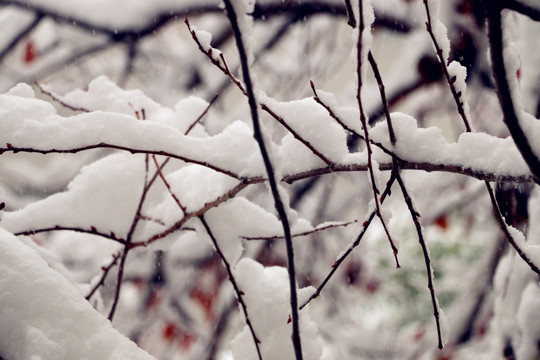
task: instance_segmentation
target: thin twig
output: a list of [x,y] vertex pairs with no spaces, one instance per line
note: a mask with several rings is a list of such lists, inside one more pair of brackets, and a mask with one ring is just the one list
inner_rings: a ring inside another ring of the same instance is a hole
[[192,163],[206,167],[239,180],[243,179],[240,175],[207,162],[189,158],[179,155],[164,151],[159,151],[134,148],[120,145],[101,142],[101,143],[92,144],[83,146],[65,149],[59,149],[55,148],[49,149],[38,149],[26,147],[15,147],[8,143],[5,147],[0,147],[0,155],[4,152],[24,152],[45,154],[54,153],[77,153],[82,151],[100,148],[108,148],[127,151],[131,153],[139,153],[159,155],[173,158],[187,162]]
[[[519,124],[511,92],[506,75],[506,71],[503,57],[502,40],[501,4],[497,2],[483,4],[487,9],[488,17],[489,35],[492,60],[492,69],[497,87],[497,93],[504,116],[504,120],[510,131],[515,143],[530,169],[535,182],[539,183],[540,179],[540,161],[533,152],[526,136]],[[425,7],[428,20],[426,24],[427,28],[437,52],[441,68],[445,74],[447,82],[451,91],[454,96],[454,100],[468,132],[472,132],[460,96],[456,96],[455,79],[449,77],[445,62],[442,56],[442,51],[438,45],[432,30],[431,23],[431,17],[428,5],[428,0],[424,0]],[[494,211],[496,219],[500,226],[507,240],[517,252],[520,257],[526,262],[533,271],[539,274],[539,269],[517,244],[510,232],[502,214],[490,184],[486,178],[485,183]]]
[[53,93],[46,90],[37,82],[34,83],[42,93],[50,97],[50,98],[64,107],[73,111],[88,112],[90,112],[90,110],[80,107],[76,107],[69,104],[65,102],[56,95]]
[[296,285],[295,266],[292,240],[289,222],[286,210],[280,195],[273,167],[265,144],[259,119],[257,102],[253,90],[247,56],[243,41],[243,35],[238,24],[237,16],[233,5],[230,0],[224,0],[226,11],[235,36],[236,43],[239,54],[240,61],[253,123],[254,133],[254,137],[259,145],[260,150],[264,163],[272,195],[274,199],[274,204],[283,228],[287,252],[287,257],[290,291],[290,297],[292,325],[292,341],[295,353],[296,360],[303,360],[301,345],[300,330],[299,325],[298,302]]
[[126,237],[126,242],[121,256],[113,302],[108,316],[108,320],[112,321],[119,301],[120,294],[123,278],[126,260],[129,252],[131,249],[130,245],[133,239],[133,235],[141,218],[141,211],[150,187],[148,185],[149,155],[145,154],[145,171],[143,187],[137,208],[130,227]]
[[357,24],[352,6],[350,0],[344,0],[345,4],[348,21],[347,24],[351,26],[352,28],[356,28]]
[[117,261],[120,256],[122,252],[123,251],[120,251],[113,255],[113,257],[110,263],[106,267],[102,267],[103,272],[101,277],[99,281],[93,287],[85,298],[86,300],[90,300],[91,298],[98,289],[103,285],[107,275],[112,268],[116,265]]
[[375,202],[376,215],[380,220],[389,242],[393,252],[397,268],[400,268],[398,257],[398,250],[391,236],[381,212],[378,197],[379,193],[376,182],[372,161],[372,152],[369,135],[368,126],[364,111],[361,95],[363,82],[362,75],[362,53],[363,43],[364,19],[362,1],[359,1],[359,29],[357,43],[357,75],[358,83],[356,96],[359,108],[360,115],[360,119],[363,129],[368,161],[367,162],[372,188],[374,202]]
[[[443,346],[440,319],[440,311],[434,288],[433,277],[433,270],[431,266],[431,262],[428,248],[425,240],[423,236],[422,227],[419,221],[419,214],[415,209],[402,178],[398,173],[396,179],[399,185],[415,226],[419,242],[421,246],[425,262],[428,281],[428,288],[430,292],[432,304],[434,311],[434,315],[436,323],[438,340],[438,348],[442,350]],[[396,169],[396,173],[400,172]]]
[[[312,230],[294,234],[291,235],[293,238],[296,237],[306,236],[332,228],[345,227],[349,225],[357,222],[357,220],[352,221],[326,224],[321,226],[318,226]],[[281,239],[285,238],[281,235],[275,235],[271,236],[264,237],[260,236],[253,237],[245,236],[241,236],[243,239],[252,241],[255,240],[262,240],[269,241]]]
[[155,234],[144,241],[129,243],[130,248],[146,246],[167,236],[176,231],[180,230],[186,222],[195,217],[202,215],[212,208],[213,208],[237,195],[243,189],[250,185],[264,182],[264,179],[259,177],[252,178],[244,179],[234,187],[225,193],[219,196],[212,201],[207,202],[200,208],[194,211],[186,213],[182,218],[167,229]]
[[262,357],[259,345],[261,343],[257,337],[249,316],[247,306],[243,298],[243,293],[238,285],[233,273],[230,265],[224,254],[221,249],[214,235],[205,219],[204,215],[200,215],[199,218],[211,240],[226,269],[229,279],[232,285],[245,317],[246,323],[251,333],[257,352],[259,360],[262,360]]
[[184,215],[186,212],[186,207],[182,205],[180,201],[176,195],[174,193],[171,188],[169,183],[165,178],[161,170],[161,166],[159,165],[155,156],[156,155],[152,155],[153,160],[156,167],[156,170],[163,183],[166,187],[169,193],[181,210]]
[[[418,240],[421,246],[425,262],[428,281],[428,288],[430,292],[437,331],[439,349],[443,348],[440,320],[440,310],[435,292],[433,280],[434,276],[429,253],[419,220],[420,215],[415,209],[411,198],[401,177],[399,160],[393,155],[393,165],[392,174],[398,182],[406,204],[416,229]],[[388,126],[391,143],[395,146],[397,140],[392,126],[392,122],[386,98],[385,89],[382,78],[378,70],[378,67],[375,59],[371,52],[367,56],[379,87],[382,105]]]
[[499,101],[503,114],[503,119],[508,128],[516,146],[522,155],[533,175],[536,183],[540,185],[540,160],[538,156],[532,148],[529,139],[520,125],[516,107],[514,103],[512,90],[508,82],[508,74],[505,66],[503,44],[503,32],[501,14],[502,9],[500,2],[493,2],[483,1],[485,7],[488,15],[488,33],[489,37],[492,71],[497,91]]
[[[332,277],[339,267],[352,252],[360,243],[376,215],[376,210],[373,210],[367,218],[362,225],[362,229],[357,237],[354,242],[352,242],[346,250],[342,252],[340,256],[336,259],[332,266],[330,271],[315,291],[300,307],[301,310],[314,299],[318,297],[328,282]],[[391,193],[391,188],[395,179],[396,178],[392,175],[386,185],[386,187],[382,194],[380,199],[381,203],[384,202],[385,198]]]
[[[223,53],[219,54],[220,61],[214,57],[212,49],[206,50],[202,45],[195,31],[191,28],[187,16],[185,22],[194,40],[198,46],[200,51],[207,56],[212,63],[227,76],[239,89],[245,96],[248,96],[245,88],[239,80],[233,75],[228,66]],[[261,103],[261,109],[266,112],[289,131],[294,137],[296,139],[306,146],[311,152],[331,167],[333,166],[333,162],[330,160],[319,151],[308,141],[299,134],[282,118],[269,108],[267,104]]]
[[341,119],[331,108],[331,107],[322,101],[318,94],[315,86],[313,81],[311,79],[310,81],[310,86],[314,95],[314,100],[326,109],[328,113],[342,128],[355,135],[362,139],[364,139],[364,137],[355,130],[351,128],[346,124]]
[[215,102],[217,99],[219,95],[217,94],[216,94],[209,103],[207,107],[205,109],[199,116],[187,129],[185,133],[185,135],[188,135],[194,127],[197,124],[202,120],[211,107]]
[[517,253],[534,272],[540,276],[540,269],[527,255],[519,246],[514,239],[510,232],[499,207],[494,193],[489,182],[486,181],[486,186],[494,209],[495,217],[509,244],[515,249]]
[[261,103],[261,108],[269,114],[284,127],[293,135],[293,137],[299,141],[306,146],[309,150],[323,161],[330,167],[334,167],[334,162],[330,160],[319,151],[308,141],[301,136],[290,126],[286,123],[284,119],[279,116],[266,105]]
[[34,229],[22,231],[15,233],[16,236],[23,235],[31,235],[44,232],[57,231],[71,231],[90,234],[100,236],[122,244],[126,243],[125,239],[117,237],[117,236],[114,232],[106,233],[98,230],[93,226],[90,227],[90,229],[87,229],[75,227],[63,226],[56,225],[56,226],[44,228]]
[[369,51],[368,56],[368,60],[372,69],[372,71],[377,82],[380,93],[383,111],[386,117],[389,134],[390,140],[392,145],[396,145],[396,138],[393,127],[388,107],[388,103],[386,97],[385,87],[382,78],[378,69],[378,66],[374,57],[371,51]]
[[430,36],[433,44],[434,45],[441,69],[450,87],[450,90],[456,104],[458,112],[462,119],[467,132],[471,132],[471,127],[469,122],[466,116],[462,101],[461,100],[462,93],[457,91],[454,85],[453,85],[456,80],[455,76],[451,77],[449,73],[446,61],[444,57],[443,51],[438,43],[438,42],[433,31],[432,24],[431,16],[428,3],[428,0],[423,0],[425,7],[427,18],[426,29]]
[[185,18],[185,22],[192,37],[198,46],[201,52],[203,52],[210,60],[213,64],[230,78],[232,82],[236,84],[241,91],[247,96],[247,94],[241,82],[231,73],[226,61],[222,53],[220,52],[219,58],[214,57],[213,52],[213,48],[205,49],[198,37],[195,30],[191,27],[188,19],[188,15],[186,13]]

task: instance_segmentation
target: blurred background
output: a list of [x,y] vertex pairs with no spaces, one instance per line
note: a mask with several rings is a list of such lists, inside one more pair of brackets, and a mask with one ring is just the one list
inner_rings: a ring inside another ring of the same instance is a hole
[[[450,326],[447,350],[436,351],[436,334],[423,257],[409,213],[398,189],[383,205],[392,215],[390,227],[399,240],[401,268],[397,270],[381,224],[375,222],[361,242],[310,308],[325,344],[323,359],[513,359],[523,337],[516,319],[521,291],[536,277],[508,250],[482,182],[464,175],[410,170],[403,172],[421,217],[431,254],[438,299]],[[211,46],[222,51],[233,74],[241,78],[233,34],[227,18],[217,2],[204,0],[116,1],[0,0],[0,92],[5,92],[22,81],[33,86],[37,96],[51,103],[65,116],[80,112],[58,101],[66,92],[86,88],[94,78],[104,75],[124,89],[138,89],[158,103],[170,107],[192,95],[210,101],[219,96],[202,122],[208,135],[217,134],[237,119],[250,123],[249,108],[241,92],[197,47],[184,21],[187,15],[191,26],[212,33]],[[128,261],[115,326],[158,359],[230,359],[230,341],[242,327],[242,319],[229,286],[226,271],[211,244],[192,232],[181,236],[168,251],[135,251]],[[252,69],[259,89],[281,102],[313,96],[310,80],[319,88],[334,94],[340,106],[356,107],[355,37],[347,21],[345,3],[340,0],[260,0],[254,4],[252,33],[248,35],[255,58]],[[464,130],[425,26],[426,14],[422,0],[373,0],[374,14],[372,50],[383,79],[391,111],[402,111],[416,118],[420,127],[438,126],[448,141],[455,141]],[[291,206],[314,225],[329,221],[358,221],[352,225],[333,228],[295,239],[298,286],[319,286],[338,255],[357,237],[373,194],[366,172],[328,174],[287,185]],[[474,130],[500,137],[507,137],[490,71],[484,12],[479,0],[447,0],[439,3],[439,18],[448,30],[451,58],[467,68],[467,101]],[[38,155],[5,153],[0,156],[0,197],[11,212],[64,190],[82,167],[114,152],[99,149],[73,154]],[[86,284],[100,275],[119,245],[94,235],[64,231],[35,234],[32,239],[68,269],[77,283]],[[519,78],[524,109],[539,118],[540,112],[540,25],[522,15],[514,14],[516,44],[520,54]],[[540,213],[530,211],[539,195],[532,184],[496,183],[497,198],[508,223],[526,233],[534,234],[531,223]],[[286,266],[284,242],[278,240],[244,241],[245,253],[266,265]],[[370,124],[384,119],[377,84],[369,71],[363,95]],[[273,207],[265,186],[256,184],[244,196],[268,209]],[[262,118],[277,143],[287,131],[269,117]],[[100,293],[105,303],[111,297],[115,276],[109,275]],[[363,148],[352,136],[349,142],[351,152]]]

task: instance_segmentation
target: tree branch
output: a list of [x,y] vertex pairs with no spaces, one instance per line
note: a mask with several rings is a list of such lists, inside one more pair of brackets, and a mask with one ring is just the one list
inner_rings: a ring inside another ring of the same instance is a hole
[[243,41],[243,35],[238,24],[237,15],[233,6],[230,0],[224,0],[226,11],[234,33],[241,64],[242,71],[252,117],[254,132],[254,137],[259,145],[260,151],[263,159],[269,182],[272,195],[274,199],[274,204],[283,228],[286,244],[290,291],[290,297],[292,320],[292,339],[296,360],[303,360],[299,324],[298,305],[293,247],[289,223],[286,210],[280,195],[273,167],[267,150],[259,121],[257,102],[253,90],[247,56]]
[[533,151],[528,138],[520,125],[518,116],[513,99],[513,94],[508,82],[508,76],[514,76],[507,73],[504,61],[503,36],[503,32],[501,14],[501,8],[499,2],[493,2],[482,0],[488,16],[488,30],[492,68],[493,76],[495,80],[499,102],[504,116],[504,120],[516,145],[530,169],[536,183],[540,185],[540,160],[537,154]]
[[229,279],[233,287],[245,317],[246,323],[250,331],[255,345],[259,360],[262,360],[262,357],[259,345],[260,341],[257,337],[249,316],[247,306],[243,298],[243,293],[239,287],[237,283],[229,263],[221,249],[214,235],[205,219],[204,215],[200,215],[199,218],[211,240],[226,269]]
[[393,241],[381,212],[378,196],[380,191],[377,188],[376,180],[372,163],[372,152],[368,127],[368,122],[365,116],[361,95],[363,82],[362,75],[362,65],[363,59],[362,52],[364,44],[363,43],[363,35],[365,28],[364,24],[363,5],[362,1],[359,1],[359,23],[357,44],[356,48],[357,52],[357,66],[356,70],[358,83],[356,96],[360,114],[360,120],[362,124],[368,160],[367,159],[367,164],[372,187],[373,197],[377,216],[380,220],[389,242],[393,252],[397,268],[400,268],[398,257],[398,250]]
[[427,16],[426,29],[430,36],[433,44],[434,45],[441,69],[448,84],[449,84],[450,90],[456,104],[458,112],[462,119],[467,132],[471,132],[471,127],[464,110],[463,103],[460,99],[462,95],[461,92],[457,92],[454,83],[456,80],[456,78],[450,76],[444,55],[442,50],[437,40],[433,31],[432,24],[431,16],[428,3],[428,0],[423,0]]
[[523,15],[527,16],[531,19],[535,21],[540,21],[540,7],[534,7],[524,3],[518,0],[507,0],[504,5],[506,9],[512,10],[518,12]]

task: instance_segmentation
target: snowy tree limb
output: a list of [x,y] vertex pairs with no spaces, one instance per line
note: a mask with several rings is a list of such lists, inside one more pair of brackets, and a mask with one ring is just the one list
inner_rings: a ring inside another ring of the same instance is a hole
[[299,325],[298,305],[293,247],[289,222],[286,210],[281,198],[272,163],[267,151],[259,121],[258,112],[258,105],[255,97],[251,80],[248,62],[248,58],[243,41],[243,35],[238,24],[237,16],[233,4],[228,0],[224,0],[227,14],[234,32],[241,63],[242,71],[249,102],[254,131],[254,136],[259,146],[266,170],[273,198],[275,207],[283,227],[287,251],[287,260],[289,277],[291,310],[292,318],[292,340],[296,358],[298,360],[303,360]]

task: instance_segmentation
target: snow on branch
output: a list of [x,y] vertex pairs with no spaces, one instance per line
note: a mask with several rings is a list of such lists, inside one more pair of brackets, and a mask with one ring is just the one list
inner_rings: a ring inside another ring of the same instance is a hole
[[44,260],[30,247],[5,230],[0,228],[0,251],[2,258],[0,265],[0,283],[2,290],[0,297],[0,328],[10,330],[0,337],[0,345],[2,356],[8,359],[24,358],[25,359],[46,357],[50,358],[91,359],[120,359],[125,358],[141,360],[155,359],[113,328],[110,322],[96,311],[81,295],[78,290],[56,271],[50,268]]

